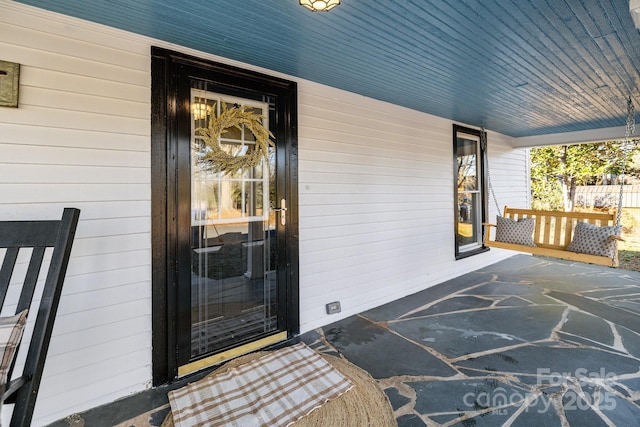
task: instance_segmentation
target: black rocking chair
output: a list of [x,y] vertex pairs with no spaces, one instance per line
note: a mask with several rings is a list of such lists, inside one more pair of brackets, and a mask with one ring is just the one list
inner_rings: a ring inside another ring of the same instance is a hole
[[[15,312],[17,314],[28,308],[28,318],[36,317],[30,341],[21,343],[22,347],[29,345],[22,374],[11,380],[11,375],[15,364],[15,358],[11,363],[7,377],[10,381],[1,387],[2,393],[2,403],[15,403],[10,426],[29,426],[31,422],[59,301],[79,216],[80,210],[73,208],[65,208],[61,220],[11,221],[0,221],[0,251],[6,248],[0,270],[0,306],[4,307],[7,294],[10,287],[21,286],[20,294]],[[32,306],[32,301],[47,248],[52,248],[51,257],[40,300],[39,306]],[[30,258],[24,279],[12,278],[19,252],[24,249],[28,249]],[[12,315],[3,311],[3,316]],[[22,284],[16,284],[14,280],[19,280]]]

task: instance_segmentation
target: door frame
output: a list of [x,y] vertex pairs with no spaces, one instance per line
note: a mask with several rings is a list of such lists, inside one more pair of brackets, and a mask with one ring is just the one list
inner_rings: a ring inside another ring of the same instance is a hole
[[152,370],[154,387],[178,379],[177,335],[178,265],[179,254],[177,248],[178,183],[177,164],[177,114],[182,109],[189,108],[188,104],[180,103],[177,95],[179,67],[195,67],[214,77],[216,83],[264,94],[275,98],[277,119],[273,132],[282,144],[278,149],[278,159],[284,159],[284,164],[278,165],[277,182],[287,200],[287,223],[285,237],[278,241],[278,252],[287,255],[277,259],[278,271],[285,272],[286,312],[287,337],[291,338],[299,333],[298,164],[297,117],[297,83],[291,81],[157,47],[151,47],[151,200],[152,274]]

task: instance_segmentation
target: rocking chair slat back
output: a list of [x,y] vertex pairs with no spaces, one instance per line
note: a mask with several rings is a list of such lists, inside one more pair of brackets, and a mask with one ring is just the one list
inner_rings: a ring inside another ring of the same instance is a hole
[[37,283],[45,252],[46,247],[37,247],[33,249],[31,256],[18,302],[16,312],[17,313],[29,308],[31,304]]
[[[11,279],[19,251],[19,248],[15,247],[10,247],[6,249],[4,260],[0,269],[0,284],[9,283],[10,279]],[[4,306],[4,302],[8,290],[8,286],[0,286],[0,307]]]
[[[10,379],[14,366],[10,368],[8,377],[11,381],[3,388],[2,403],[11,402],[15,403],[10,425],[14,427],[21,426],[30,426],[55,319],[80,212],[74,208],[65,208],[61,220],[48,221],[0,221],[0,248],[4,248],[4,257],[0,271],[0,305],[4,308],[10,286],[20,286],[20,291],[15,310],[16,315],[25,309],[29,309],[28,318],[35,320],[31,337],[29,342],[23,341],[20,346],[28,346],[24,367],[20,376]],[[51,255],[38,307],[32,306],[32,302],[48,247]],[[25,274],[16,274],[16,262],[24,256],[18,254],[24,252],[30,257]],[[3,315],[9,314],[4,310]]]

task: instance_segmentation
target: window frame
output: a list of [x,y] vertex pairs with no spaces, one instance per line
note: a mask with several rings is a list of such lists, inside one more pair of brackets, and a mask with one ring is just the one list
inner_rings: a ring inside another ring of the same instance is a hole
[[[487,166],[487,158],[486,147],[482,143],[482,135],[483,131],[455,124],[453,126],[453,182],[454,234],[455,260],[463,259],[490,250],[485,246],[483,241],[484,229],[483,225],[486,221],[488,209],[487,188],[487,178],[486,174]],[[460,222],[460,207],[458,201],[459,194],[461,193],[458,188],[458,141],[462,134],[478,138],[477,153],[476,165],[479,188],[473,192],[479,195],[480,199],[478,203],[479,206],[474,213],[474,219],[475,225],[479,231],[475,242],[473,242],[478,244],[472,249],[464,250],[459,242],[458,235],[458,225]]]

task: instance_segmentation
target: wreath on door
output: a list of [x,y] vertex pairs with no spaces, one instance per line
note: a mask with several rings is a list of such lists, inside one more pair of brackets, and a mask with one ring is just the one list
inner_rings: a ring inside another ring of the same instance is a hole
[[[235,106],[228,108],[226,103],[221,100],[222,111],[218,116],[212,115],[210,119],[208,127],[197,129],[208,150],[201,158],[202,161],[209,163],[212,169],[222,172],[234,172],[240,169],[256,167],[262,159],[267,159],[269,147],[274,146],[274,136],[263,124],[264,116],[247,109],[247,106]],[[241,131],[243,126],[255,136],[255,146],[247,150],[246,154],[240,155],[235,155],[224,150],[220,144],[220,137],[231,128],[236,128]]]

